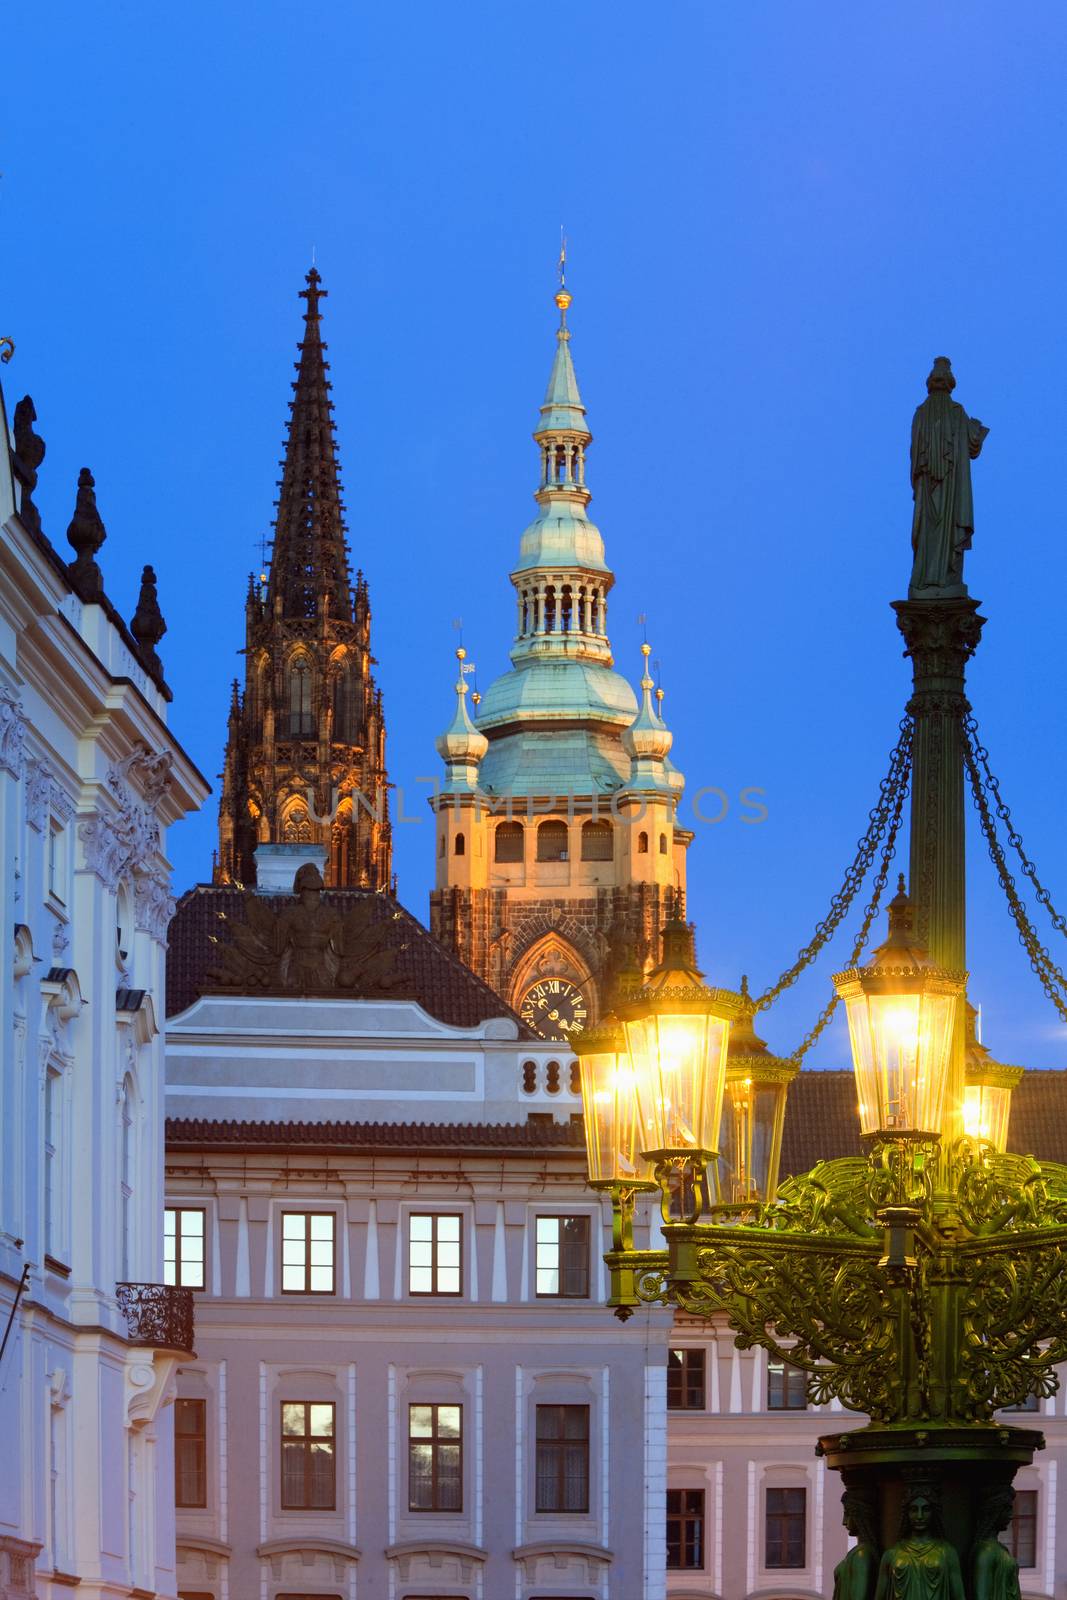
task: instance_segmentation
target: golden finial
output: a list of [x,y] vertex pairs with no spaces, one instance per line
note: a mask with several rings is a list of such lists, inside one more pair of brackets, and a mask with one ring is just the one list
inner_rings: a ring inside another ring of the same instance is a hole
[[456,651],[456,657],[461,662],[465,660],[467,652],[463,646],[459,646]]
[[563,226],[561,224],[560,237],[560,251],[558,261],[558,273],[560,288],[555,297],[555,302],[564,316],[574,298],[566,288],[566,264],[567,242]]
[[641,644],[641,651],[646,660],[651,653],[651,647],[647,640]]
[[482,698],[480,694],[477,690],[474,690],[471,697],[473,705],[476,707],[480,704]]

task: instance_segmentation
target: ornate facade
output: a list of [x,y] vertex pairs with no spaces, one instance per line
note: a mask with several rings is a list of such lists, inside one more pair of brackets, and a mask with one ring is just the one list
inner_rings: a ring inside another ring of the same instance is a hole
[[437,743],[448,774],[436,796],[437,876],[431,899],[431,928],[531,1024],[550,1037],[565,1037],[595,1019],[620,961],[653,964],[669,904],[684,896],[686,850],[692,836],[676,820],[683,779],[668,759],[672,741],[654,698],[646,645],[640,707],[628,682],[614,670],[607,628],[607,597],[614,583],[600,532],[587,515],[586,452],[592,442],[570,352],[569,293],[561,288],[556,352],[535,436],[540,458],[536,516],[521,538],[519,561],[510,578],[516,594],[516,631],[511,653],[513,669],[494,682],[470,719],[462,658],[454,721]]
[[108,598],[96,558],[106,538],[91,474],[83,468],[68,537],[75,558],[66,561],[44,532],[32,497],[44,451],[28,396],[15,407],[12,450],[0,394],[0,893],[9,955],[0,977],[0,1339],[0,1598],[7,1600],[146,1595],[175,1598],[172,1407],[176,1368],[193,1346],[192,1296],[163,1283],[163,996],[167,928],[174,908],[166,850],[167,827],[204,802],[209,787],[166,727],[169,692],[155,648],[164,630],[149,568],[129,627]]
[[351,581],[325,349],[320,330],[321,279],[313,267],[300,294],[307,301],[269,568],[250,583],[246,604],[245,686],[242,695],[234,682],[219,810],[219,842],[214,881],[256,883],[255,849],[260,843],[312,843],[326,849],[324,876],[330,887],[390,888],[391,842],[385,767],[385,731],[382,702],[371,671],[369,594],[362,571]]

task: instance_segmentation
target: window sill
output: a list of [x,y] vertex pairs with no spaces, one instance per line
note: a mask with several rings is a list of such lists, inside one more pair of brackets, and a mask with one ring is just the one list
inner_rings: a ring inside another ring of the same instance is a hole
[[46,1253],[44,1257],[44,1266],[48,1272],[65,1279],[70,1279],[72,1268]]

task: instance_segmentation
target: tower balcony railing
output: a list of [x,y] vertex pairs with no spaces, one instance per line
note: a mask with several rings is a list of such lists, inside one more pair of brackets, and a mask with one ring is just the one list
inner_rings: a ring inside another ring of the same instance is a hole
[[127,1324],[127,1335],[131,1344],[194,1353],[194,1298],[192,1289],[156,1283],[119,1282],[116,1286],[116,1299]]

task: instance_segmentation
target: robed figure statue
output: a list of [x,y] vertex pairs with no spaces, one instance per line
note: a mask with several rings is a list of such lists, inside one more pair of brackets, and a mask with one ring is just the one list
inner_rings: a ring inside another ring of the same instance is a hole
[[955,381],[948,358],[939,355],[927,380],[928,398],[915,410],[911,442],[911,478],[914,496],[912,543],[914,562],[908,598],[965,596],[967,591],[963,581],[963,552],[971,546],[974,522],[970,462],[978,456],[988,431],[977,419],[971,418],[951,396]]
[[1011,1522],[1014,1503],[1014,1490],[1007,1485],[994,1488],[987,1495],[979,1511],[977,1522],[977,1536],[973,1551],[972,1590],[974,1600],[1021,1600],[1017,1561],[997,1537]]
[[915,1485],[905,1501],[900,1532],[896,1543],[884,1552],[880,1564],[875,1600],[965,1600],[960,1562],[955,1548],[942,1537],[940,1508],[931,1490],[926,1485]]
[[870,1600],[878,1571],[879,1559],[879,1547],[876,1529],[877,1517],[873,1497],[853,1489],[846,1490],[842,1496],[844,1526],[849,1535],[857,1541],[834,1570],[833,1600]]

